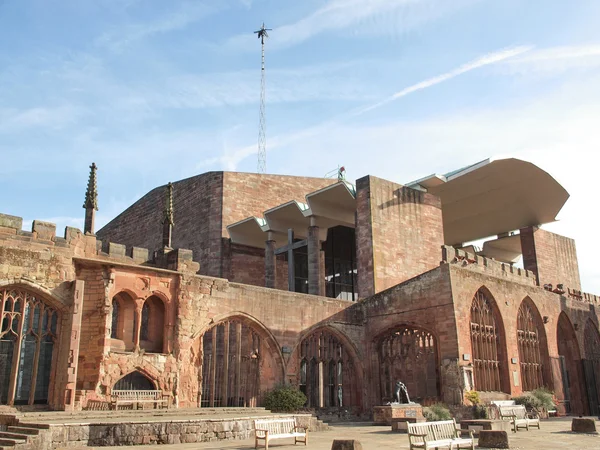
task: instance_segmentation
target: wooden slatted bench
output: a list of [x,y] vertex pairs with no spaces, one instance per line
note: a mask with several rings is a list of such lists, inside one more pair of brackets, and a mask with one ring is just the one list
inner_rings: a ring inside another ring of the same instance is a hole
[[294,444],[302,442],[307,446],[308,436],[308,428],[296,425],[296,419],[292,417],[290,418],[285,418],[267,419],[255,420],[255,448],[258,448],[258,441],[260,439],[265,441],[265,450],[268,449],[269,441],[273,439],[288,438],[294,438]]
[[513,427],[513,432],[517,432],[518,428],[525,428],[529,431],[530,426],[536,427],[540,430],[540,420],[535,413],[528,413],[524,405],[514,405],[510,406],[499,406],[500,419],[505,420],[509,420]]
[[410,450],[415,449],[447,448],[451,449],[470,448],[474,450],[474,442],[473,433],[469,431],[470,437],[466,438],[461,437],[461,431],[458,427],[454,419],[452,420],[431,422],[419,423],[408,423],[408,434]]
[[159,390],[111,390],[111,409],[117,410],[119,405],[126,404],[136,405],[136,409],[145,403],[154,403],[154,408],[163,407],[168,408],[169,404],[169,398],[163,394],[163,391]]

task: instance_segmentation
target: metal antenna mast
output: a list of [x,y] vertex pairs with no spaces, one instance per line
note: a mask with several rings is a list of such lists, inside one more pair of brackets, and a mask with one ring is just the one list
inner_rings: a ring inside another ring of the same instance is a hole
[[258,148],[258,158],[257,173],[266,173],[266,126],[265,103],[265,92],[266,88],[265,83],[265,38],[268,38],[268,31],[271,31],[272,29],[265,28],[264,21],[260,29],[254,32],[261,41],[261,83],[260,102],[259,125]]

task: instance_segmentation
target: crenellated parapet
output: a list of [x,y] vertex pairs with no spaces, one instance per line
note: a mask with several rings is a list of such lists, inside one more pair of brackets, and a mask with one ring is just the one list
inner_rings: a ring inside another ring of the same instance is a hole
[[77,228],[71,227],[65,227],[64,237],[56,236],[56,224],[38,220],[33,221],[31,231],[22,230],[23,218],[5,214],[0,214],[0,241],[6,241],[6,247],[14,247],[36,251],[44,249],[61,248],[69,257],[97,259],[125,264],[151,266],[188,273],[196,273],[199,269],[199,264],[193,260],[192,250],[167,248],[154,252],[146,248],[134,247],[112,242],[103,242],[97,239],[95,235],[85,234]]
[[478,255],[466,252],[466,251],[449,246],[444,245],[442,248],[442,259],[441,264],[448,264],[455,265],[469,270],[473,270],[485,273],[491,276],[508,279],[513,281],[530,285],[536,285],[536,278],[534,273],[528,270]]

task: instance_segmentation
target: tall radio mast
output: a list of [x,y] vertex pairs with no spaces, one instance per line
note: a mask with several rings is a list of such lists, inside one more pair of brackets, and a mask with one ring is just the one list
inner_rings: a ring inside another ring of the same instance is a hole
[[261,83],[260,102],[259,125],[258,148],[258,158],[257,173],[266,173],[266,126],[265,103],[265,81],[265,38],[269,38],[267,32],[272,30],[265,27],[264,21],[260,29],[254,32],[261,41]]

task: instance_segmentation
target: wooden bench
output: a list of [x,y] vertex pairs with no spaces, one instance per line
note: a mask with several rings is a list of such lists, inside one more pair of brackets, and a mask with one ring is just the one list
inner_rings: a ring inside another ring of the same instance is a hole
[[111,390],[111,409],[116,410],[120,404],[135,404],[137,409],[145,403],[150,403],[154,404],[154,408],[163,407],[169,408],[169,398],[163,394],[163,391],[159,390]]
[[540,420],[536,413],[528,413],[524,405],[512,405],[510,406],[499,406],[500,419],[505,420],[509,420],[513,427],[513,432],[517,432],[518,428],[526,428],[528,431],[531,425],[540,429]]
[[307,446],[308,436],[308,428],[296,425],[296,420],[293,418],[285,418],[269,419],[255,420],[255,448],[258,448],[258,443],[259,439],[265,440],[265,449],[268,449],[269,441],[274,439],[287,438],[294,438],[294,444],[302,442]]
[[408,434],[410,450],[415,449],[447,448],[451,449],[468,448],[474,449],[474,442],[473,433],[469,432],[470,438],[461,438],[461,431],[458,427],[454,419],[453,420],[419,423],[408,423]]

